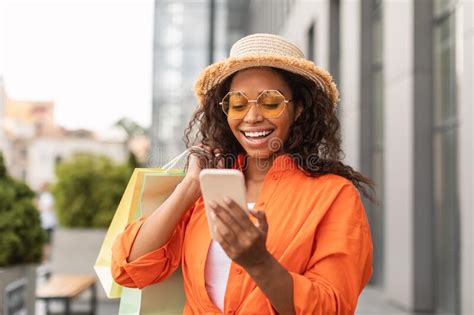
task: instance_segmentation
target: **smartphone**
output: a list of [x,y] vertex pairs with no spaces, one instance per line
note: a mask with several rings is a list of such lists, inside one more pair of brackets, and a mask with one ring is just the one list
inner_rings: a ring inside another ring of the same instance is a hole
[[200,185],[204,201],[211,237],[214,239],[215,222],[211,216],[209,211],[210,207],[208,205],[210,201],[213,201],[224,205],[223,197],[226,195],[233,199],[238,204],[248,213],[246,202],[246,192],[244,176],[241,171],[234,169],[205,169],[200,172]]

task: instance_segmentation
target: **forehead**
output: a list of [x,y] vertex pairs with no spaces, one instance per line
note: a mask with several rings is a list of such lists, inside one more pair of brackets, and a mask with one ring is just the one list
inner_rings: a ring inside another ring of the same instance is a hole
[[287,95],[292,92],[282,75],[267,67],[259,67],[257,68],[251,68],[239,71],[234,76],[231,83],[230,88],[231,91],[243,91],[248,97],[257,96],[262,90],[278,90]]

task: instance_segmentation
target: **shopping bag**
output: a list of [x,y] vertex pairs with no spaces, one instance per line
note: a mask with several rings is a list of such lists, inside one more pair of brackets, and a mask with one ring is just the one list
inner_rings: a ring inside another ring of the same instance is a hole
[[[151,314],[164,314],[169,315],[182,314],[185,303],[184,283],[181,270],[179,267],[169,278],[159,283],[147,287],[143,289],[122,288],[122,293],[119,311],[120,315]],[[142,214],[146,216],[156,209],[157,205],[163,203],[174,190],[176,186],[182,179],[185,173],[178,169],[176,170],[156,171],[143,174],[143,178],[138,180],[142,185],[139,199],[139,204],[135,212],[136,219]]]
[[138,195],[135,192],[139,170],[134,170],[117,209],[107,232],[94,267],[99,280],[108,298],[116,298],[120,297],[121,291],[121,287],[113,281],[111,270],[111,265],[112,249],[113,243],[117,235],[123,231],[126,225],[130,222],[131,216],[135,216],[135,209],[131,206],[135,203],[133,199]]
[[[175,188],[184,176],[184,172],[182,168],[175,168],[182,157],[186,155],[186,150],[161,168],[138,168],[134,170],[110,225],[95,264],[94,268],[101,284],[108,298],[117,298],[121,296],[123,288],[114,281],[111,272],[111,267],[112,247],[116,238],[125,228],[127,224],[135,220],[142,214],[147,215],[161,204],[173,192]],[[163,291],[163,299],[166,298],[166,293],[170,292],[171,294],[182,295],[179,306],[182,313],[184,302],[184,293],[181,272],[178,277],[174,277],[171,284],[166,283],[171,277],[166,281],[161,283]],[[174,301],[172,297],[168,300]],[[169,290],[165,290],[169,286]]]
[[119,315],[179,315],[183,313],[185,302],[184,288],[181,267],[168,278],[164,281],[147,287],[141,290],[133,288],[122,288],[122,295],[120,300]]

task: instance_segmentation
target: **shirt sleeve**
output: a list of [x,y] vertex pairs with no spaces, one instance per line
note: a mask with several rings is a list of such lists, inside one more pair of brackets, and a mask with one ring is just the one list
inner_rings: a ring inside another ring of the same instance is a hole
[[182,248],[186,226],[189,221],[194,206],[186,212],[181,219],[169,240],[161,247],[142,256],[132,262],[128,262],[129,255],[136,237],[146,218],[143,217],[127,226],[124,231],[115,240],[112,250],[112,276],[117,283],[126,287],[139,288],[143,288],[147,286],[164,280],[170,276],[178,267],[181,261]]
[[296,314],[319,314],[323,315],[335,314],[339,315],[354,314],[359,295],[367,283],[372,273],[372,243],[368,221],[358,192],[352,184],[347,184],[342,188],[321,222],[316,231],[315,244],[315,250],[309,262],[307,270],[304,274],[290,272],[293,282],[294,302]]

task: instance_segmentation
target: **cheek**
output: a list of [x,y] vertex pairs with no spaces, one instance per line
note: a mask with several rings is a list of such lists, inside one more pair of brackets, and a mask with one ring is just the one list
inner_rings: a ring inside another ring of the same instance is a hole
[[235,121],[228,119],[227,118],[227,122],[233,134],[237,134],[238,132],[238,123],[235,122]]
[[293,122],[293,113],[288,111],[278,119],[278,121],[275,121],[275,123],[282,132],[287,133],[291,126]]

